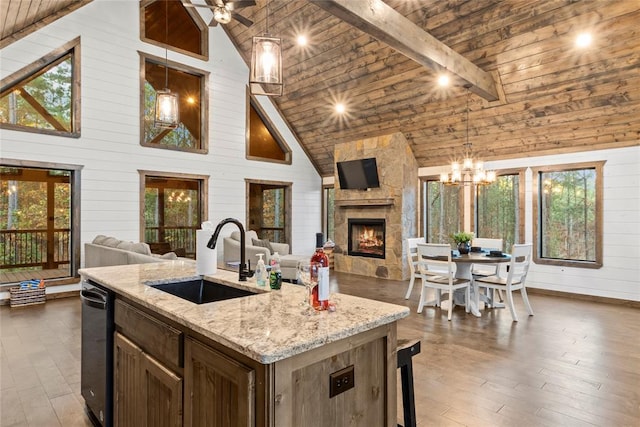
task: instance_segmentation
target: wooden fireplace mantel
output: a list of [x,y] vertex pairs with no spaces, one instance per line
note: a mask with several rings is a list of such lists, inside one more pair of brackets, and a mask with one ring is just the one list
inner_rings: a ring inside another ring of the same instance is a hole
[[344,208],[349,207],[369,207],[390,206],[394,205],[394,198],[381,198],[379,199],[349,199],[335,200],[334,203],[336,207]]

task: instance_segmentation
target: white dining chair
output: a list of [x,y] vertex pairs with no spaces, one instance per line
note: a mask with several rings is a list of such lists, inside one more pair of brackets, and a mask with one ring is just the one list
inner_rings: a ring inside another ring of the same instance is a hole
[[520,290],[527,311],[530,316],[534,314],[527,295],[525,282],[531,260],[532,252],[532,244],[514,244],[511,251],[511,257],[506,278],[497,275],[475,278],[473,283],[476,301],[478,305],[479,287],[496,290],[504,290],[506,295],[506,304],[509,308],[513,321],[518,321],[513,299],[513,291]]
[[426,243],[417,245],[418,263],[417,262],[418,274],[422,282],[422,286],[419,305],[417,312],[421,314],[424,306],[429,304],[426,299],[427,297],[427,288],[433,288],[436,292],[436,298],[432,304],[437,307],[440,306],[441,294],[443,290],[448,293],[449,304],[448,313],[448,320],[451,320],[454,303],[454,291],[458,289],[465,289],[465,311],[469,313],[470,292],[471,280],[455,278],[456,266],[451,259],[451,246],[448,244],[432,244]]
[[[493,250],[503,251],[503,239],[493,238],[474,238],[471,243],[471,247],[480,247],[485,252]],[[472,275],[474,278],[491,276],[496,275],[500,275],[500,264],[488,264],[484,263],[482,264],[476,264],[472,265]],[[487,301],[490,301],[490,305],[493,305],[494,299],[493,290],[489,289],[487,295]],[[501,291],[498,291],[499,300],[503,303],[503,297]]]
[[410,295],[412,291],[417,273],[416,265],[417,261],[417,243],[425,243],[425,237],[419,237],[417,238],[407,238],[407,261],[409,266],[410,274],[410,279],[407,291],[405,295],[405,299],[409,299]]

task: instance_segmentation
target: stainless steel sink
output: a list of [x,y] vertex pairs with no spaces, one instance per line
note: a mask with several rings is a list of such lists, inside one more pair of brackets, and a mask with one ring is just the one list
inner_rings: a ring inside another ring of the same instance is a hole
[[198,304],[202,304],[253,295],[255,293],[242,289],[240,289],[202,279],[193,279],[184,281],[149,285],[152,287],[189,301]]

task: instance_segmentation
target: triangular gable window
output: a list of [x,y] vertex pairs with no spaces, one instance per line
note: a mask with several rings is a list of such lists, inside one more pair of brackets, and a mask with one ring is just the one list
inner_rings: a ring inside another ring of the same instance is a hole
[[79,137],[80,133],[80,57],[79,53],[80,39],[78,38],[57,49],[44,57],[2,80],[0,84],[0,127],[14,130]]
[[208,27],[194,7],[187,7],[180,1],[174,0],[172,1],[156,1],[140,2],[141,6],[140,12],[141,20],[140,36],[142,41],[171,49],[178,52],[201,59],[208,60]]
[[254,98],[250,96],[249,101],[247,144],[247,159],[273,162],[280,163],[291,164],[291,150],[269,119],[267,115]]

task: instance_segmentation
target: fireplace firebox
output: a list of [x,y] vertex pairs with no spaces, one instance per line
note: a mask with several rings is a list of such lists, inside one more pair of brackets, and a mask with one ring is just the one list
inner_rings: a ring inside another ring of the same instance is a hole
[[385,219],[364,219],[356,218],[348,220],[348,255],[357,256],[385,259]]

